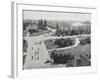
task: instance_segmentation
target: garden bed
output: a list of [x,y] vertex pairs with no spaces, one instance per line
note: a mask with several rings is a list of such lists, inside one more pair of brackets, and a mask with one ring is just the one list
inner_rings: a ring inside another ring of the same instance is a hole
[[49,50],[50,49],[58,48],[62,48],[71,46],[75,44],[75,38],[64,38],[66,39],[62,38],[60,39],[48,40],[45,41],[46,48]]

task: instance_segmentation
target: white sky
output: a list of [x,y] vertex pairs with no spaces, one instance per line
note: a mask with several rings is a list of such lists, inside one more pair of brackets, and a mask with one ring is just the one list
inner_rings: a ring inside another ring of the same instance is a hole
[[80,21],[87,21],[87,20],[91,21],[91,14],[84,14],[80,13],[82,14],[78,13],[65,13],[51,12],[37,11],[24,11],[24,19],[28,19],[35,20],[39,19],[43,18],[41,19],[52,20],[67,20]]

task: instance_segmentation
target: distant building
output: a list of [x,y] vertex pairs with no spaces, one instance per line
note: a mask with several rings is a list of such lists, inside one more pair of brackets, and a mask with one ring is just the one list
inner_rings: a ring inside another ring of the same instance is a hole
[[83,23],[79,22],[75,22],[71,25],[74,27],[83,26]]
[[36,24],[29,24],[26,28],[26,29],[28,32],[31,28],[31,30],[35,30],[38,29],[38,25]]

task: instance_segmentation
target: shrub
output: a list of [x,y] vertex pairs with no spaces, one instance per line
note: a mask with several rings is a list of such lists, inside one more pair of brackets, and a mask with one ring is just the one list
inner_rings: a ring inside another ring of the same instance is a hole
[[91,42],[91,41],[90,37],[86,37],[88,38],[82,39],[80,40],[80,44],[83,45],[90,44]]
[[55,43],[54,44],[58,45],[60,47],[65,47],[70,46],[74,44],[74,40],[70,38],[62,39],[64,38],[55,40]]
[[65,53],[57,54],[56,51],[53,51],[50,56],[53,61],[54,64],[68,64],[73,62],[74,60],[74,55],[72,53],[68,52],[67,54]]

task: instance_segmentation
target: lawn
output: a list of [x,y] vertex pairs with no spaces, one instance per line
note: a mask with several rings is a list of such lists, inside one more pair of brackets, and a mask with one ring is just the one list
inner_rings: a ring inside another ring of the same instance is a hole
[[[66,59],[64,58],[66,54],[67,55],[68,53],[71,53],[72,55],[74,55],[74,62],[75,63],[74,66],[90,66],[91,65],[91,61],[90,60],[91,60],[91,58],[89,59],[87,55],[91,55],[91,45],[90,44],[86,44],[86,45],[78,45],[77,47],[71,48],[70,49],[65,49],[65,50],[56,50],[56,51],[54,51],[54,53],[56,57],[59,57],[55,59],[55,58],[53,58],[51,57],[54,60],[54,62],[59,61],[60,63],[61,61],[66,61],[67,60],[67,58]],[[49,52],[50,56],[52,56],[52,52]],[[60,56],[62,56],[62,59],[61,58],[59,58]],[[81,62],[79,63],[79,60],[81,60]],[[59,59],[58,58],[59,58]],[[57,63],[58,64],[58,63]]]
[[67,52],[70,52],[76,56],[78,56],[82,54],[82,55],[87,54],[91,54],[91,45],[89,44],[85,45],[79,45],[76,47],[68,49],[56,51],[58,52],[55,53],[60,54],[67,54]]
[[59,46],[54,44],[55,41],[53,40],[47,40],[45,41],[46,47],[47,49],[51,49],[56,48]]
[[46,47],[48,50],[51,49],[58,48],[62,48],[71,46],[75,44],[75,39],[73,38],[68,38],[64,39],[63,38],[59,39],[47,40],[45,42]]

